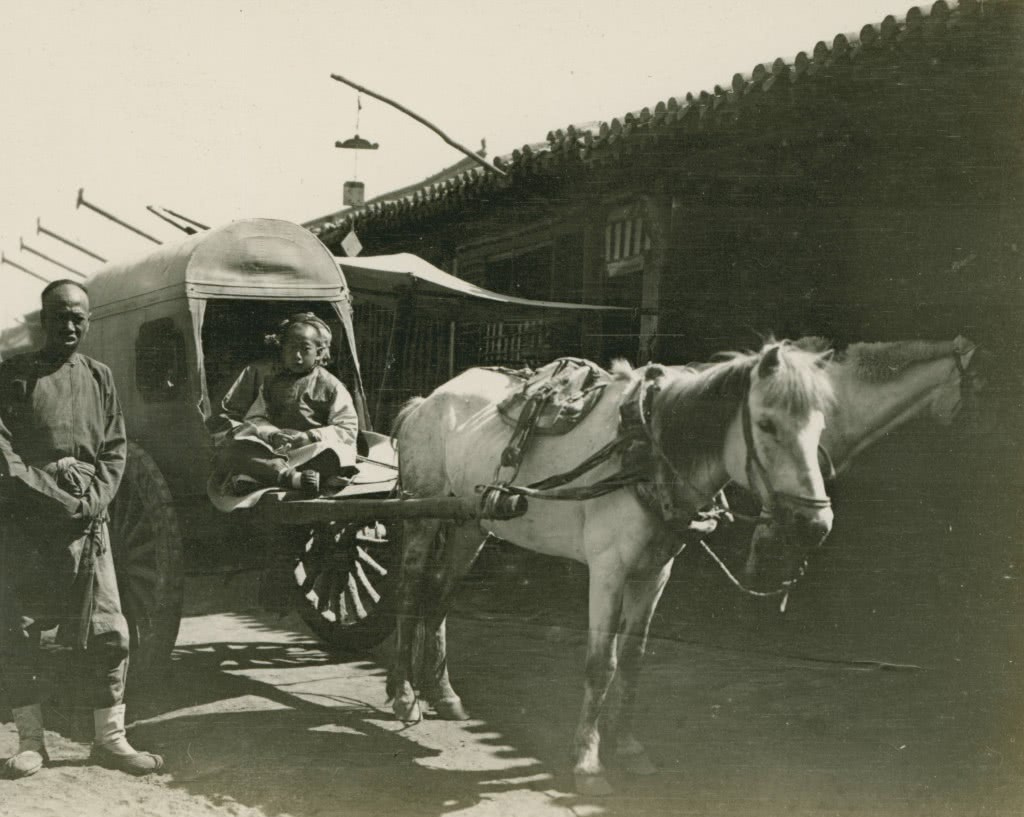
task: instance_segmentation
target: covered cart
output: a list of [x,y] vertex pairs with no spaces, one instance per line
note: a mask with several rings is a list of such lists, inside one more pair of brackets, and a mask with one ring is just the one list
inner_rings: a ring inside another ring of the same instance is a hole
[[[390,632],[393,623],[387,614],[388,584],[400,519],[415,516],[457,518],[516,511],[462,500],[412,501],[396,497],[397,455],[388,437],[373,432],[353,330],[351,294],[338,262],[308,230],[285,221],[250,219],[205,231],[131,261],[106,265],[87,280],[94,320],[81,350],[111,366],[117,384],[131,444],[123,484],[111,509],[111,534],[125,611],[132,631],[135,669],[157,666],[170,656],[180,621],[185,563],[191,572],[220,571],[254,563],[282,567],[290,576],[292,601],[317,635],[336,646],[356,649],[376,643]],[[311,310],[331,326],[335,340],[332,368],[352,392],[359,417],[359,474],[343,492],[330,498],[294,501],[281,493],[268,494],[255,508],[225,514],[214,509],[206,495],[213,444],[205,424],[242,368],[269,355],[264,336],[286,315]],[[507,295],[463,291],[467,285],[410,255],[359,261],[360,290],[369,297],[390,297],[418,281],[438,304],[469,297],[511,308]],[[32,344],[32,319],[0,339],[0,353],[6,356]],[[589,307],[514,299],[518,310],[541,312],[553,307],[575,312]]]

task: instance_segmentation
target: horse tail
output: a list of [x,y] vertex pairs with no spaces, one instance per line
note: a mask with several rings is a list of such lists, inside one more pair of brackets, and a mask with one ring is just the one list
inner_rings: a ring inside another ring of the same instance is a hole
[[394,439],[398,437],[405,422],[426,399],[425,397],[418,396],[410,399],[406,403],[399,411],[392,425],[392,431],[391,435]]

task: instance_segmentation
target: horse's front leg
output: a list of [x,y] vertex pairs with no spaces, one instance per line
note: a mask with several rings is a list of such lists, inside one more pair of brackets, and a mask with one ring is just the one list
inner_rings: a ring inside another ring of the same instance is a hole
[[616,633],[622,604],[624,577],[617,553],[606,553],[604,558],[589,564],[589,633],[586,663],[584,698],[574,742],[574,773],[577,792],[584,795],[599,796],[610,794],[612,789],[606,778],[600,758],[600,742],[599,721],[616,668]]
[[671,573],[673,558],[666,563],[629,577],[624,594],[618,670],[616,680],[618,688],[617,711],[609,712],[604,732],[614,737],[615,761],[627,771],[636,774],[653,774],[657,769],[647,756],[643,746],[633,733],[633,724],[640,672],[645,654],[651,620]]
[[426,568],[440,524],[435,520],[412,520],[405,523],[403,543],[396,590],[396,612],[397,622],[394,655],[387,681],[387,692],[394,714],[405,723],[417,723],[422,716],[412,681],[414,677],[414,657],[417,628],[422,619],[422,602]]

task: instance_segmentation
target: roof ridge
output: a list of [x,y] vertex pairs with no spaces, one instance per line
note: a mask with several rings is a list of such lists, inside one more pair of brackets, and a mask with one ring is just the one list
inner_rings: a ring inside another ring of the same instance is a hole
[[507,178],[487,173],[479,165],[437,181],[426,180],[379,196],[358,210],[350,209],[306,224],[324,240],[362,220],[391,216],[400,217],[427,202],[459,198],[472,189],[502,189],[513,183],[513,178],[529,175],[556,159],[586,163],[606,149],[638,135],[673,126],[702,131],[739,120],[741,107],[770,97],[772,90],[804,83],[829,72],[833,66],[855,63],[868,53],[898,48],[905,43],[920,41],[927,27],[929,36],[946,32],[954,18],[974,17],[1011,4],[1013,0],[937,0],[930,5],[912,5],[901,19],[889,14],[879,23],[864,24],[857,34],[836,33],[830,44],[822,39],[809,51],[799,51],[789,63],[780,56],[771,62],[757,62],[748,74],[735,73],[727,87],[717,83],[713,88],[670,97],[606,120],[594,120],[550,130],[545,141],[526,144],[494,160],[494,165],[510,174]]

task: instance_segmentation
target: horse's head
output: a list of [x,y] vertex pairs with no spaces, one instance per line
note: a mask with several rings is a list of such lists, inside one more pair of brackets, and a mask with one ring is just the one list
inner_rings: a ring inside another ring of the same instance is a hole
[[733,453],[727,464],[732,479],[756,493],[762,504],[764,521],[760,555],[767,557],[760,564],[761,571],[779,572],[782,578],[792,577],[810,551],[822,543],[832,527],[833,514],[819,463],[819,441],[833,396],[831,385],[824,368],[829,355],[807,351],[784,342],[765,345],[750,371],[749,391],[737,418],[742,428],[742,450]]

